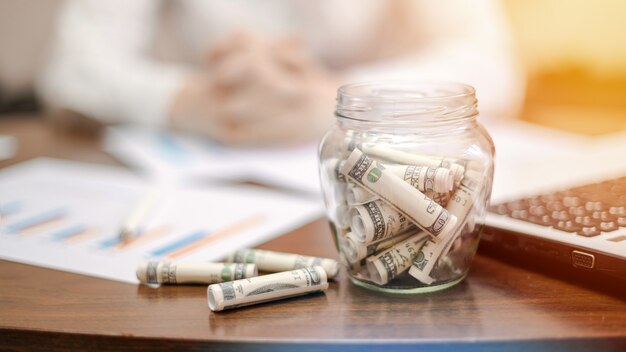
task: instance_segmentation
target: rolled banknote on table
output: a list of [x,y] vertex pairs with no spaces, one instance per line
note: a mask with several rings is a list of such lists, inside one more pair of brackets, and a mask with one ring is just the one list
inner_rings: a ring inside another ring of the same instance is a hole
[[378,200],[361,205],[357,205],[352,208],[350,212],[350,218],[351,230],[354,236],[362,243],[369,243],[382,240],[396,235],[414,226],[404,215],[382,201]]
[[233,281],[210,285],[207,290],[207,299],[209,307],[213,311],[218,311],[271,301],[305,294],[314,292],[327,290],[328,286],[326,273],[321,266],[316,266],[311,268],[304,268],[291,271],[283,272],[246,279]]
[[449,169],[453,175],[455,183],[458,184],[463,177],[465,170],[463,166],[456,163],[456,159],[435,157],[406,152],[378,145],[362,145],[362,151],[369,155],[381,158],[401,164],[427,166],[433,168],[445,168]]
[[181,262],[175,263],[160,261],[148,261],[139,265],[136,271],[136,275],[140,282],[150,284],[209,284],[240,279],[253,277],[258,275],[257,266],[254,264],[232,263]]
[[257,265],[259,271],[270,272],[279,272],[308,267],[319,266],[323,267],[328,278],[331,279],[335,277],[339,270],[339,265],[337,261],[329,258],[325,258],[309,256],[305,256],[296,254],[254,249],[241,249],[230,254],[227,258],[227,262],[232,262],[253,263]]
[[396,244],[405,240],[415,234],[410,232],[409,232],[371,243],[362,243],[355,234],[350,232],[345,236],[343,243],[343,252],[347,261],[352,265],[356,264],[363,259],[375,253],[391,247]]
[[424,232],[420,232],[397,244],[384,251],[366,259],[366,266],[369,273],[370,280],[379,285],[384,285],[404,272],[411,267],[411,262],[417,255],[420,248],[424,242],[429,236]]
[[403,214],[411,221],[430,234],[436,236],[450,231],[455,227],[457,219],[441,206],[421,192],[391,173],[386,171],[386,167],[380,163],[373,160],[356,148],[351,154],[342,167],[341,172],[349,178],[380,197],[383,201]]

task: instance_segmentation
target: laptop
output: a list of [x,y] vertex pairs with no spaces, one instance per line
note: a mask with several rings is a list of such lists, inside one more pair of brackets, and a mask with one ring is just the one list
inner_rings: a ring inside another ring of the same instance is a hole
[[485,227],[481,240],[491,251],[506,255],[515,253],[531,258],[540,257],[547,260],[561,263],[574,270],[602,273],[626,280],[626,131],[595,137],[577,135],[521,122],[508,122],[487,127],[496,145],[495,174],[490,208],[485,219]]

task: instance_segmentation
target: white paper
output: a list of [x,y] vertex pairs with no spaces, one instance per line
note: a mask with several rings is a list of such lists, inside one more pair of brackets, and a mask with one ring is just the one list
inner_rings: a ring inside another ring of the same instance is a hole
[[241,148],[227,147],[202,138],[166,131],[127,126],[108,129],[105,137],[104,146],[106,150],[126,164],[139,170],[149,177],[156,179],[176,180],[181,182],[200,179],[254,181],[276,187],[297,190],[319,195],[320,189],[318,176],[317,145],[311,144],[291,147],[259,148]]
[[491,200],[495,203],[556,190],[587,183],[600,181],[626,175],[626,133],[622,132],[594,137],[565,132],[519,121],[510,121],[505,123],[488,125],[487,128],[493,139],[496,149],[494,184]]
[[[187,189],[169,189],[164,186],[148,185],[125,170],[112,167],[91,165],[51,159],[38,159],[0,171],[0,258],[124,282],[136,282],[135,269],[140,262],[149,259],[218,261],[235,249],[253,246],[283,234],[317,218],[322,215],[323,205],[320,200],[292,196],[251,186]],[[118,234],[124,221],[142,195],[153,188],[161,191],[159,202],[149,214],[142,228],[143,234],[129,245],[118,245]],[[38,218],[41,224],[35,226],[33,220]]]
[[3,160],[12,158],[16,154],[17,148],[17,140],[15,137],[7,135],[0,135],[0,161]]

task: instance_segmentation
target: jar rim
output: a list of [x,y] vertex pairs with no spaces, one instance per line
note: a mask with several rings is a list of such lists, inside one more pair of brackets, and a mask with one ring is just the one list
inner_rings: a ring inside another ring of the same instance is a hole
[[[459,82],[449,81],[367,81],[363,82],[358,82],[341,85],[338,89],[338,94],[343,96],[363,99],[367,98],[371,100],[396,101],[419,101],[427,99],[445,99],[475,96],[475,88],[471,85]],[[355,88],[370,87],[388,88],[392,87],[413,88],[414,90],[420,88],[432,88],[437,86],[441,87],[456,88],[462,90],[458,93],[426,96],[400,97],[394,97],[369,94],[356,94],[352,92]]]
[[438,123],[473,120],[478,115],[475,89],[471,86],[463,83],[444,81],[372,81],[368,82],[360,82],[343,85],[337,90],[337,103],[336,112],[337,116],[357,120],[383,122],[393,121],[397,123],[429,123],[434,122]]

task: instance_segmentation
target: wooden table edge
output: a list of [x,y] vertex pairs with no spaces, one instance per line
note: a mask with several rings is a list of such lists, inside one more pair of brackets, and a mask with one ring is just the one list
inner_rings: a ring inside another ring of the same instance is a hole
[[447,351],[451,349],[458,351],[525,351],[529,350],[570,351],[588,350],[623,351],[626,346],[626,336],[613,335],[573,338],[505,339],[478,339],[474,338],[454,339],[333,339],[324,340],[308,339],[279,340],[275,339],[247,338],[204,339],[152,337],[118,334],[100,334],[0,327],[0,350],[28,350],[63,351],[75,349],[108,351],[119,350],[133,351],[138,350],[163,351],[197,349],[250,351],[268,350],[272,351],[291,350],[305,351],[310,350],[363,350],[393,347],[394,351],[414,350],[419,347],[429,351]]

